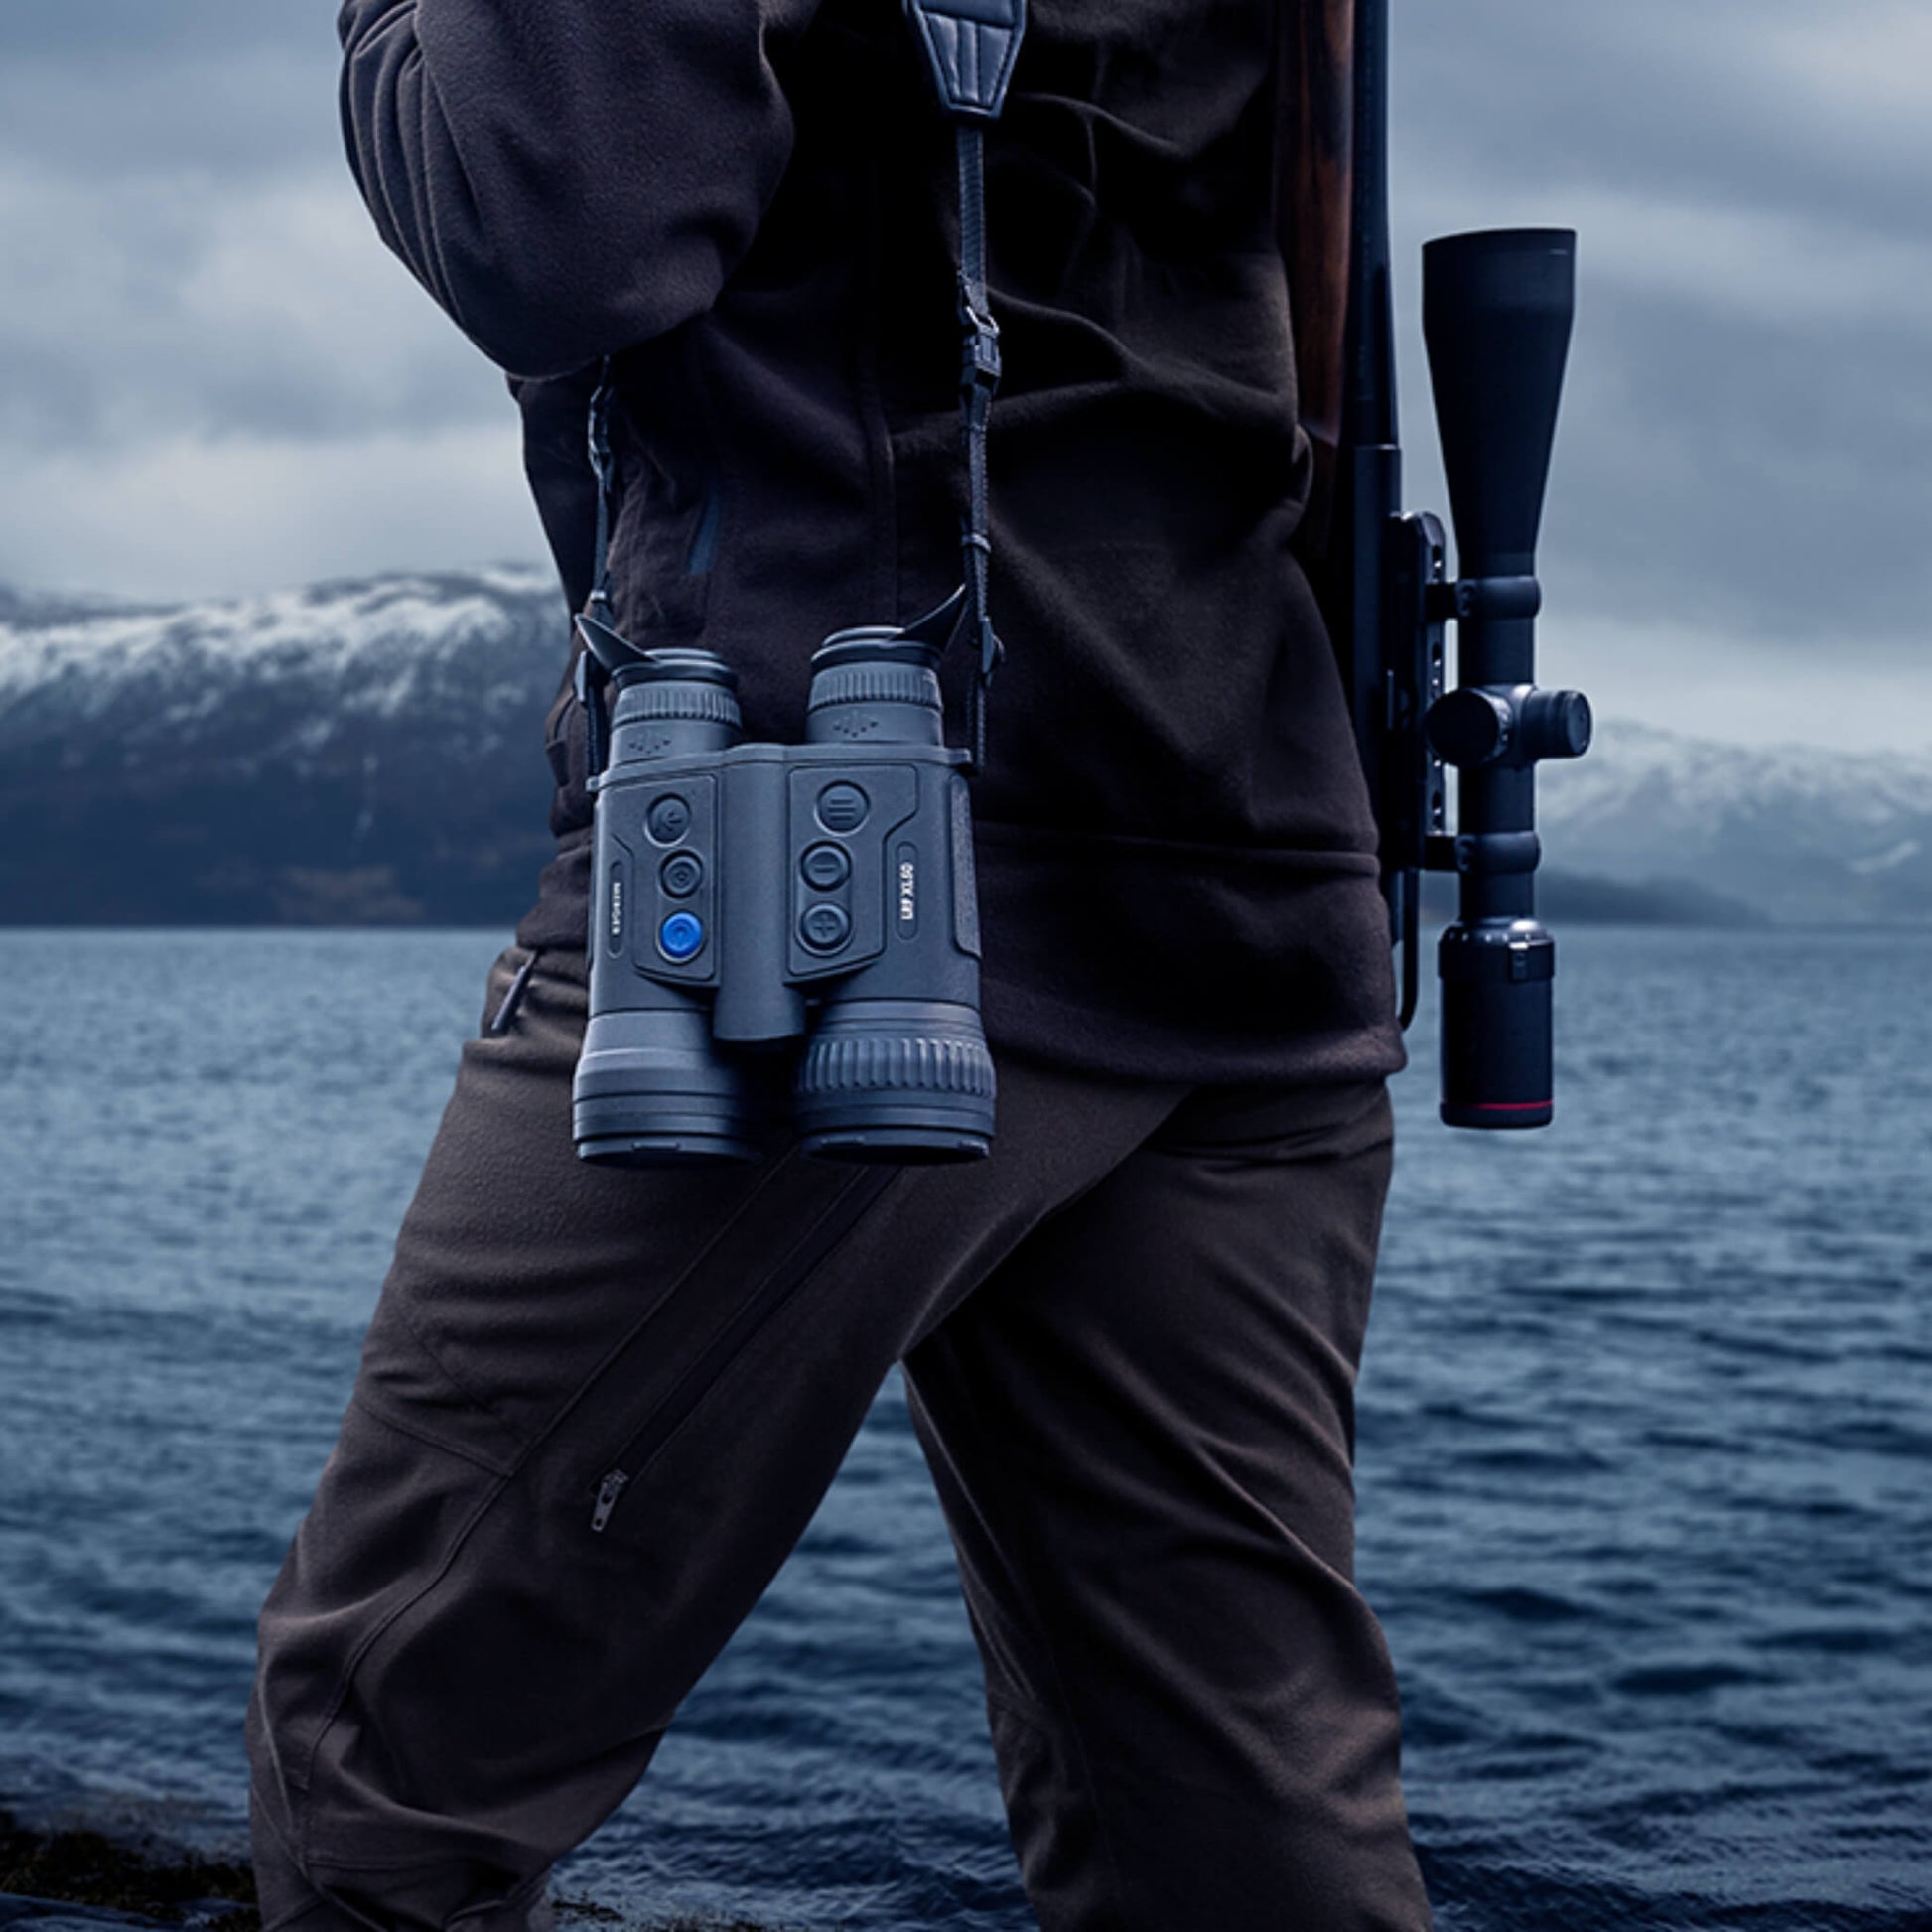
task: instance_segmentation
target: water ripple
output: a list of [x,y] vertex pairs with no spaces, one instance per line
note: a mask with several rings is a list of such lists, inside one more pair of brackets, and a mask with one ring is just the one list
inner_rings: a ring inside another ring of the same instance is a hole
[[[1575,933],[1564,938],[1560,1121],[1542,1136],[1457,1137],[1434,1125],[1428,1049],[1397,1087],[1402,1147],[1359,1404],[1360,1582],[1382,1616],[1403,1684],[1409,1803],[1443,1932],[1932,1932],[1932,935]],[[483,934],[174,934],[160,947],[107,934],[17,934],[0,1067],[20,1103],[0,1116],[0,1795],[158,1818],[216,1842],[242,1833],[240,1729],[256,1610],[336,1432],[372,1296],[499,939]],[[634,1904],[872,1932],[1013,1932],[1029,1923],[1004,1826],[954,1563],[897,1386],[889,1387],[792,1564],[683,1711],[645,1784],[560,1874],[565,1889]]]

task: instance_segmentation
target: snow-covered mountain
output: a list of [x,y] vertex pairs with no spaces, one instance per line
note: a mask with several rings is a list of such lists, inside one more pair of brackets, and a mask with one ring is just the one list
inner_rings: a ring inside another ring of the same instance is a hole
[[[548,847],[544,813],[551,783],[539,732],[565,656],[568,624],[555,581],[544,571],[508,568],[327,584],[300,591],[173,608],[0,594],[0,922],[506,919],[516,915]],[[1540,783],[1551,921],[1589,916],[1707,917],[1754,910],[1783,920],[1932,921],[1932,754],[1850,757],[1803,747],[1745,749],[1609,720],[1585,760],[1545,767]]]
[[1590,753],[1579,761],[1544,765],[1539,778],[1540,826],[1551,871],[1593,875],[1620,882],[1684,880],[1751,905],[1776,920],[1795,921],[1932,922],[1932,747],[1921,753],[1843,754],[1803,746],[1743,747],[1703,740],[1632,722],[1611,720],[1601,725]]
[[0,591],[0,752],[31,742],[48,727],[93,736],[127,753],[201,759],[228,749],[239,707],[276,706],[270,738],[231,749],[257,761],[313,756],[371,722],[396,723],[458,706],[490,735],[524,714],[536,683],[554,686],[567,631],[555,579],[535,569],[502,568],[475,573],[387,577],[201,605],[153,607],[33,601]]
[[569,630],[561,594],[547,572],[508,568],[327,584],[306,590],[182,607],[144,607],[0,596],[0,917],[13,921],[369,919],[390,920],[514,917],[545,853],[549,777],[539,728],[564,663]]

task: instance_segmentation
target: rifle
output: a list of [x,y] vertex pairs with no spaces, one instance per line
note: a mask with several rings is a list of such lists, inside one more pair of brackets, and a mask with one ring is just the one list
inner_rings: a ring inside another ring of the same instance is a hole
[[[1541,604],[1535,552],[1574,310],[1574,231],[1494,230],[1437,239],[1424,247],[1424,326],[1460,573],[1450,581],[1444,525],[1430,512],[1402,513],[1388,208],[1388,0],[1284,0],[1278,221],[1294,316],[1301,418],[1314,450],[1314,490],[1297,542],[1329,625],[1380,834],[1381,879],[1400,964],[1400,1024],[1410,1026],[1420,999],[1421,875],[1434,870],[1458,877],[1458,917],[1441,933],[1441,1119],[1452,1126],[1493,1129],[1545,1126],[1553,1116],[1552,1013],[1555,943],[1534,914],[1534,770],[1543,759],[1580,757],[1590,743],[1590,708],[1582,693],[1534,687],[1534,622]],[[1457,685],[1447,689],[1445,626],[1457,623]],[[1449,832],[1445,765],[1458,769],[1457,831]]]

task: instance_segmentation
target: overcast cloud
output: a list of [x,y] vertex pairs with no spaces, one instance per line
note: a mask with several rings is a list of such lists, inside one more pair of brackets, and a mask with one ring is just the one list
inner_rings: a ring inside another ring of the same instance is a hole
[[[1614,10],[1528,0],[1397,0],[1394,166],[1412,501],[1441,504],[1418,331],[1417,248],[1431,232],[1546,222],[1580,228],[1580,315],[1544,538],[1546,673],[1589,688],[1601,708],[1738,738],[1794,737],[1852,746],[1932,742],[1932,11],[1919,0],[1625,0]],[[0,11],[0,581],[145,594],[207,595],[378,569],[540,557],[502,383],[377,243],[339,152],[334,8],[324,0],[46,0]]]

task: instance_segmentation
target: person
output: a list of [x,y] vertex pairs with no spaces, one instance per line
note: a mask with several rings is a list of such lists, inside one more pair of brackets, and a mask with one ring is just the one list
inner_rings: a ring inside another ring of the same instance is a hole
[[[954,1540],[1021,1878],[1046,1932],[1415,1932],[1431,1923],[1399,1786],[1399,1703],[1384,1638],[1352,1579],[1353,1402],[1392,1148],[1387,1078],[1402,1062],[1370,809],[1329,644],[1291,544],[1310,486],[1273,195],[1286,38],[1272,0],[1035,0],[1003,116],[987,137],[988,235],[1006,374],[991,436],[995,607],[1007,647],[972,799],[998,1125],[990,1158],[948,1166],[854,1168],[806,1156],[779,1126],[756,1164],[615,1171],[573,1157],[569,1089],[585,1022],[589,823],[582,712],[567,677],[547,723],[559,846],[487,993],[372,1318],[341,1437],[264,1608],[248,1732],[257,1876],[266,1928],[544,1928],[548,1869],[631,1792],[680,1705],[793,1548],[895,1363]],[[609,552],[618,628],[639,645],[704,644],[737,668],[748,741],[796,739],[812,647],[853,622],[909,622],[957,583],[962,504],[953,143],[896,0],[350,0],[341,9],[347,148],[379,231],[518,395],[531,480],[573,608],[592,575],[585,406],[609,358],[618,499]],[[944,671],[954,720],[971,664]]]

